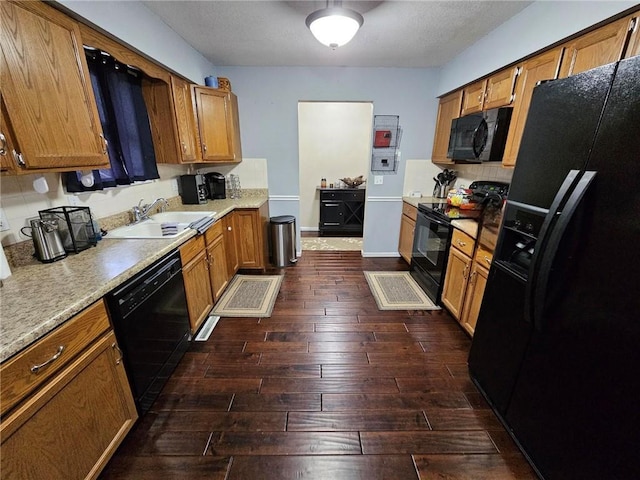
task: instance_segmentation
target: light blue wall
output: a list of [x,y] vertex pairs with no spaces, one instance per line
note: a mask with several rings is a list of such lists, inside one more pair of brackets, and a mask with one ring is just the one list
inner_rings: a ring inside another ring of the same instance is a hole
[[[401,161],[396,175],[385,175],[383,185],[374,185],[370,173],[367,183],[367,197],[386,197],[388,202],[367,202],[364,253],[397,252],[402,193],[404,177],[404,159],[429,158],[431,153],[437,101],[434,94],[439,76],[439,69],[402,69],[337,67],[333,68],[284,67],[218,67],[218,74],[231,80],[233,90],[238,97],[243,156],[267,158],[270,195],[299,195],[297,101],[373,101],[374,115],[399,115],[403,133],[401,143]],[[382,220],[385,227],[382,235],[369,235]],[[296,214],[297,210],[286,212],[277,211],[278,214]],[[388,215],[390,207],[397,215]],[[278,207],[272,202],[273,210]]]
[[437,93],[439,95],[448,92],[554,43],[639,4],[633,1],[608,1],[537,1],[532,4],[508,21],[465,50],[443,67]]
[[[278,195],[298,194],[298,128],[297,109],[299,101],[373,101],[374,115],[399,115],[401,124],[404,129],[401,146],[402,158],[426,158],[431,150],[435,123],[434,113],[438,106],[434,94],[438,79],[439,71],[435,69],[405,69],[326,67],[321,68],[293,67],[218,67],[217,73],[231,80],[232,88],[238,97],[243,155],[247,157],[262,157],[268,159],[269,182],[270,193]],[[398,175],[386,176],[383,186],[368,184],[367,188],[375,195],[400,195],[403,184],[403,169]]]

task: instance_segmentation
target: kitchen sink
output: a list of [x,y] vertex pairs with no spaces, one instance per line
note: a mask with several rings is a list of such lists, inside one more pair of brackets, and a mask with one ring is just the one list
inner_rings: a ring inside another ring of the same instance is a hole
[[[190,225],[195,222],[206,217],[214,217],[217,212],[209,211],[197,212],[193,212],[173,211],[175,212],[163,212],[150,216],[147,220],[134,224],[127,225],[113,229],[108,232],[107,238],[138,239],[171,238],[175,238],[188,233]],[[170,223],[175,224],[177,228],[170,234],[163,234],[161,226],[166,223]]]

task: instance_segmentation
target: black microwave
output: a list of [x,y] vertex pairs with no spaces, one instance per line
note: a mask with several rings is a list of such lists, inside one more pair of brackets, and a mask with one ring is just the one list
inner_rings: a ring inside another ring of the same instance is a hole
[[452,120],[447,157],[459,163],[479,163],[491,161],[501,161],[503,155],[513,107],[501,107],[463,116]]

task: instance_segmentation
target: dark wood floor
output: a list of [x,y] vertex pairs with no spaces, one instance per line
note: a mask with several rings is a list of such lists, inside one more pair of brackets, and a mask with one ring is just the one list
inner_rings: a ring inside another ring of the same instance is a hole
[[446,312],[378,311],[362,270],[407,270],[406,264],[400,259],[361,258],[360,252],[305,252],[296,266],[280,270],[286,274],[271,318],[258,319],[222,318],[208,341],[193,344],[152,409],[133,430],[100,477],[104,479],[211,479],[230,480],[319,479],[336,480],[367,479],[532,479],[536,477],[468,377],[466,361],[470,340]]

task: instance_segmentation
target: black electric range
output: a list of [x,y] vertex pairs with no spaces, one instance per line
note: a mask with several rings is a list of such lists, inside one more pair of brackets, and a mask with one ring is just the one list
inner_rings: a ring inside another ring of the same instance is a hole
[[459,219],[470,219],[481,221],[485,205],[495,202],[502,202],[508,192],[508,184],[488,181],[478,181],[472,183],[470,187],[472,191],[472,201],[476,202],[474,208],[458,208],[447,203],[446,199],[434,202],[418,204],[418,211],[414,233],[414,239],[411,264],[411,273],[413,277],[435,304],[440,304],[453,228],[451,221]]

